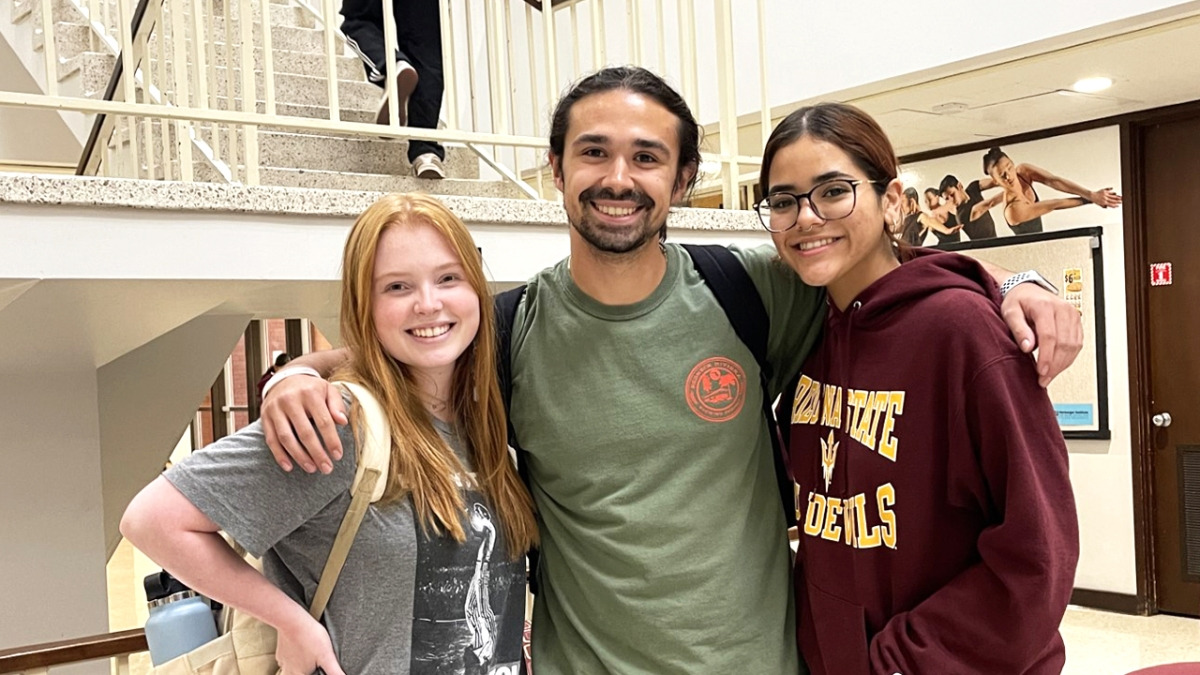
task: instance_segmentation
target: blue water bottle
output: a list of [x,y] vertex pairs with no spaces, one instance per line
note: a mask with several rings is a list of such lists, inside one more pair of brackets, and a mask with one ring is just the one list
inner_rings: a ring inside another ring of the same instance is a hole
[[200,595],[184,586],[164,571],[150,576],[145,579],[149,609],[149,616],[145,625],[145,633],[152,664],[158,666],[195,649],[217,638],[216,624],[211,607]]

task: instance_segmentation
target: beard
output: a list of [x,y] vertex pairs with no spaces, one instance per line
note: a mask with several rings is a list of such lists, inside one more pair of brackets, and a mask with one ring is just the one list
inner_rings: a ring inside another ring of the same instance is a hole
[[[618,194],[608,188],[590,188],[579,195],[579,217],[577,222],[573,221],[569,223],[590,246],[601,252],[611,254],[622,254],[637,250],[656,238],[661,238],[665,231],[666,223],[650,223],[651,212],[656,203],[644,193],[632,190]],[[630,226],[613,228],[593,217],[591,201],[596,199],[633,202],[640,210],[640,221]]]

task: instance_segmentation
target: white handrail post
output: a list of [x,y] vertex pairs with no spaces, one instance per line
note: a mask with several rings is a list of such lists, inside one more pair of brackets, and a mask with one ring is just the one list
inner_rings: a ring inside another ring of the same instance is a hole
[[456,53],[454,47],[454,30],[451,0],[442,0],[438,3],[441,14],[440,24],[442,39],[444,86],[444,93],[447,110],[447,127],[456,130],[460,128],[457,98],[457,82]]
[[[239,24],[241,39],[241,80],[242,84],[241,99],[243,112],[257,113],[257,94],[255,82],[253,52],[254,48],[252,18],[252,0],[239,0]],[[257,125],[250,124],[242,126],[243,140],[244,179],[245,185],[257,185],[259,181]],[[265,3],[269,0],[260,0]]]
[[[591,11],[593,60],[593,70],[598,70],[607,65],[607,60],[605,34],[603,0],[590,0]],[[555,93],[552,88],[550,100],[554,100]]]
[[[223,35],[225,42],[226,83],[226,110],[232,111],[236,110],[234,85],[235,81],[235,65],[233,24],[231,4],[236,0],[214,0],[222,3],[223,18],[224,22]],[[229,123],[226,127],[226,145],[228,152],[228,162],[233,180],[237,181],[238,149],[237,135],[239,127]]]
[[388,103],[388,114],[387,125],[392,128],[399,126],[399,97],[397,87],[398,64],[396,58],[398,47],[398,40],[395,15],[395,7],[392,0],[381,0],[384,25],[385,67],[385,90]]
[[642,61],[641,38],[641,24],[640,9],[638,0],[626,0],[626,6],[629,36],[631,47],[629,59],[632,64],[640,66],[643,65]]
[[699,116],[697,74],[695,15],[693,0],[680,0],[679,12],[680,34],[680,51],[681,87],[683,97],[695,114]]
[[[158,87],[161,97],[160,104],[164,106],[168,104],[167,89],[167,57],[165,29],[166,23],[161,15],[154,28],[154,35],[156,42]],[[162,180],[170,180],[172,173],[171,168],[172,156],[170,139],[172,124],[170,120],[160,117],[158,127],[160,136]]]
[[[266,115],[273,117],[276,113],[276,108],[274,74],[273,41],[271,14],[272,8],[269,0],[259,0],[262,4],[262,70],[264,98],[264,110]],[[250,63],[254,62],[252,53]]]
[[[500,59],[499,32],[499,25],[496,20],[495,11],[497,4],[497,0],[484,0],[483,4],[485,23],[485,50],[487,63],[489,104],[489,128],[494,132],[498,132],[503,128],[502,123],[504,115],[500,101],[500,95],[499,90],[504,86],[501,80],[499,64]],[[497,149],[493,145],[492,152],[494,157],[497,153]]]
[[472,130],[479,130],[478,118],[474,36],[473,24],[474,25],[472,5],[466,4],[464,14],[466,35],[468,84],[469,110]]
[[[533,7],[526,2],[525,6],[526,22],[526,32],[529,60],[530,85],[533,101],[533,132],[535,136],[541,136],[541,122],[542,114],[538,92],[539,88],[535,40],[534,42]],[[538,196],[544,195],[543,170],[536,158],[534,163],[537,168]]]
[[[168,1],[163,7],[170,15],[172,50],[171,54],[174,83],[175,104],[186,107],[191,105],[190,97],[189,76],[187,68],[186,43],[183,10],[185,5],[182,1],[174,5]],[[177,120],[173,125],[175,136],[176,153],[178,157],[180,181],[190,182],[194,179],[190,135],[191,122]]]
[[722,170],[722,197],[726,209],[739,209],[738,198],[739,166],[737,162],[738,150],[738,132],[734,62],[732,34],[732,15],[731,0],[716,0],[716,37],[720,139]]
[[[551,0],[542,0],[542,8],[546,53],[546,69],[548,86],[550,91],[550,100],[555,100],[558,83],[557,60],[557,49],[554,13]],[[591,0],[598,4],[599,0]]]
[[760,108],[761,146],[765,147],[766,142],[772,130],[772,117],[768,91],[768,74],[766,16],[766,0],[758,0],[757,5],[758,31],[758,52],[760,72]]
[[[328,119],[335,121],[341,120],[340,113],[336,56],[334,19],[335,13],[333,0],[322,0],[322,12],[324,16],[324,44],[327,61],[327,77]],[[390,6],[390,0],[383,0],[386,5]],[[392,26],[394,41],[394,20]],[[391,63],[391,57],[386,62]],[[395,109],[394,103],[391,108]]]
[[569,7],[569,16],[571,29],[570,34],[575,38],[571,40],[572,52],[572,65],[571,78],[574,79],[580,74],[580,41],[577,36],[579,35],[577,10],[578,2],[572,2]]
[[[137,103],[135,80],[136,65],[133,54],[131,8],[129,4],[130,0],[118,0],[118,20],[119,24],[118,35],[121,46],[121,58],[123,95],[126,102],[131,103]],[[141,164],[137,139],[138,126],[136,117],[127,117],[127,131],[129,146],[129,152],[132,159],[134,178],[141,178]]]
[[657,44],[657,65],[661,74],[666,75],[667,71],[667,67],[665,51],[665,35],[666,27],[663,4],[662,0],[655,0],[658,35]]
[[[505,112],[506,118],[506,132],[516,136],[517,130],[515,100],[517,96],[517,80],[515,76],[515,59],[513,55],[513,39],[512,8],[506,3],[501,3],[500,11],[504,14],[505,37],[504,58],[507,75],[507,86],[504,92],[506,100]],[[520,177],[520,160],[517,149],[513,148],[512,153],[515,174]]]
[[[206,33],[202,52],[207,63],[212,65],[207,75],[198,79],[207,81],[207,101],[203,104],[214,109],[218,109],[219,88],[217,80],[218,67],[216,55],[215,4],[216,0],[209,2],[205,0],[195,0],[197,12],[205,17],[204,26]],[[220,123],[212,123],[210,127],[209,141],[213,156],[220,159]],[[227,62],[226,67],[227,76],[232,76],[232,70]]]
[[45,63],[45,91],[48,96],[54,96],[58,94],[57,59],[53,28],[53,0],[41,0],[41,20],[43,35],[43,48]]

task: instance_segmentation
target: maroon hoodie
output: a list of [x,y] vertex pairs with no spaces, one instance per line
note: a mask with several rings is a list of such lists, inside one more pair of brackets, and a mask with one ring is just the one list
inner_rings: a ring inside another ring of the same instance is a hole
[[791,410],[790,458],[798,485],[799,541],[796,569],[799,643],[814,675],[924,675],[1060,673],[1066,652],[1058,629],[1072,590],[1078,551],[1078,532],[1066,447],[1046,392],[1038,386],[1033,360],[1019,351],[999,314],[996,283],[971,258],[945,253],[923,253],[871,285],[843,312],[831,306],[822,343],[805,363]]

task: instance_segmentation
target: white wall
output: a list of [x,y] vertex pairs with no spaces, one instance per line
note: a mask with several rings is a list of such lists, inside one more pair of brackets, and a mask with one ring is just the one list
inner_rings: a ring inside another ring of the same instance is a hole
[[[1134,541],[1128,354],[1123,221],[1121,209],[1102,209],[1093,205],[1049,213],[1043,220],[1047,231],[1090,226],[1103,226],[1105,315],[1107,348],[1109,415],[1112,438],[1108,441],[1069,441],[1071,472],[1081,529],[1081,554],[1075,587],[1128,594],[1137,594]],[[1029,162],[1092,189],[1110,186],[1120,192],[1121,163],[1118,128],[1108,127],[1026,143],[1003,147],[1015,162]],[[963,184],[982,176],[982,151],[905,165],[903,176],[918,192],[929,186],[936,187],[945,174],[955,174]],[[999,236],[1012,236],[1004,222],[1001,205],[991,210]],[[1045,186],[1037,185],[1037,192],[1043,199],[1062,196]],[[1053,281],[1054,270],[1042,270]]]
[[[0,649],[105,633],[108,629],[104,534],[97,408],[95,373],[45,371],[33,373],[0,373],[5,392],[0,409],[0,440],[4,465],[0,479],[0,596],[3,600],[0,623]],[[102,662],[62,670],[66,673],[108,673],[108,663]]]

